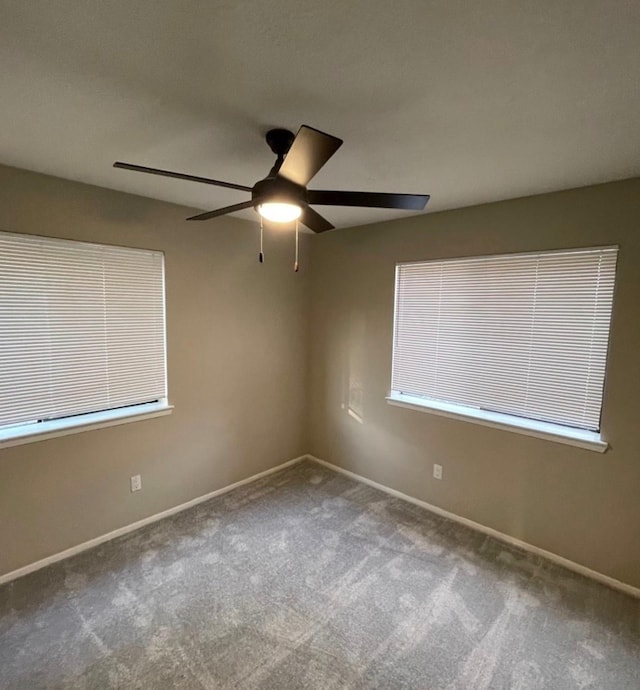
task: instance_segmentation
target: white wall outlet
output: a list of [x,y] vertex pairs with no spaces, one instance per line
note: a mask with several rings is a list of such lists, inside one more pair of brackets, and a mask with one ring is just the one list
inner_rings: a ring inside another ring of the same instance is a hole
[[436,479],[441,480],[443,475],[443,469],[442,465],[438,464],[434,464],[433,467],[433,477]]
[[135,475],[130,478],[130,484],[131,492],[135,492],[141,490],[142,486],[141,477],[141,475]]

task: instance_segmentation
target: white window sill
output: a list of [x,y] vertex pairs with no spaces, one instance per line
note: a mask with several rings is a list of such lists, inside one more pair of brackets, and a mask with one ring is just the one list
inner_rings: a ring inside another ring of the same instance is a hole
[[51,438],[113,426],[171,414],[173,406],[164,401],[87,414],[75,417],[30,424],[0,430],[0,449],[23,444],[37,442]]
[[386,399],[389,404],[460,420],[466,421],[508,431],[522,434],[588,449],[602,453],[606,451],[608,444],[602,440],[599,433],[571,428],[549,423],[526,419],[505,414],[483,410],[478,410],[440,401],[428,400],[423,398],[392,392]]

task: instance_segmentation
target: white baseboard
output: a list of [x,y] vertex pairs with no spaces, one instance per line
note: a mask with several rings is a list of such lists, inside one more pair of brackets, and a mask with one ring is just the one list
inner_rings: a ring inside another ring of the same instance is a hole
[[112,531],[12,571],[0,576],[0,585],[38,570],[59,561],[75,555],[118,537],[134,531],[182,511],[239,487],[255,481],[308,458],[309,456],[303,455],[224,487],[184,503]]
[[546,559],[579,574],[587,577],[637,598],[640,598],[640,589],[593,570],[587,567],[508,535],[464,517],[460,516],[391,488],[311,455],[307,455],[309,459],[332,470],[398,498],[419,506],[429,511],[514,546]]
[[493,537],[501,541],[547,559],[572,571],[590,578],[640,599],[640,589],[593,570],[587,567],[471,520],[455,514],[391,488],[311,455],[307,454],[293,459],[222,488],[115,530],[12,571],[0,576],[0,585],[70,557],[192,507],[203,502],[307,459],[311,460],[332,470],[398,498],[419,506],[431,512]]

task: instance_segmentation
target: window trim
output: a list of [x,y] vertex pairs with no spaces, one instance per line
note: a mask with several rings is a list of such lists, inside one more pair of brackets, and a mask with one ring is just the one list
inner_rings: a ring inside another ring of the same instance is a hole
[[0,430],[0,449],[30,443],[38,442],[52,438],[144,420],[171,414],[174,407],[168,403],[168,399],[162,399],[156,402],[147,403],[63,418],[8,427]]
[[[600,415],[598,428],[585,429],[570,426],[556,422],[544,421],[505,412],[499,412],[459,402],[455,402],[429,397],[428,392],[404,393],[398,388],[391,388],[385,399],[388,404],[482,425],[604,453],[611,445],[603,438],[602,425],[602,416],[605,402],[606,382],[606,372],[609,364],[611,337],[611,323],[614,311],[613,304],[609,317],[609,326],[605,362],[605,372],[602,395],[600,401]],[[617,264],[620,248],[618,244],[587,247],[568,247],[550,250],[539,250],[524,252],[511,252],[471,256],[467,255],[435,258],[427,260],[398,261],[395,265],[392,352],[392,387],[394,382],[397,343],[396,336],[398,305],[398,284],[400,267],[433,263],[442,263],[498,258],[560,254],[571,252],[614,250],[616,254],[615,264]],[[616,284],[615,286],[616,269],[614,265],[613,281],[614,279],[613,296],[615,302]]]
[[[80,246],[96,248],[100,250],[117,250],[155,255],[160,258],[160,280],[162,311],[162,363],[164,375],[164,385],[162,391],[158,388],[146,397],[147,401],[132,403],[133,397],[121,401],[121,406],[116,408],[99,409],[98,401],[89,401],[91,406],[95,403],[97,408],[93,412],[88,404],[85,408],[89,411],[74,412],[63,417],[46,418],[47,411],[34,409],[33,420],[39,412],[43,417],[40,421],[24,421],[0,427],[0,449],[35,442],[66,435],[138,421],[171,414],[173,407],[168,401],[167,328],[165,254],[162,250],[126,245],[112,244],[30,233],[6,231],[0,229],[0,237],[5,236],[14,239],[18,242],[22,239],[29,243],[33,241],[42,246],[52,243],[54,250],[58,246]],[[112,405],[118,403],[112,400]]]
[[511,415],[449,403],[442,401],[413,396],[392,391],[386,398],[388,404],[445,417],[464,421],[569,445],[601,453],[605,452],[609,446],[599,433]]

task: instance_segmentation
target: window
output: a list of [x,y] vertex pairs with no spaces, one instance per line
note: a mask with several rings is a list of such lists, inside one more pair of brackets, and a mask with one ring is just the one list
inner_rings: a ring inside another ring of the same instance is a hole
[[616,247],[457,259],[399,264],[396,270],[396,285],[391,402],[427,407],[440,413],[466,417],[506,428],[513,426],[552,437],[573,439],[578,445],[607,447],[599,436],[601,410],[617,254]]
[[77,425],[152,412],[167,406],[165,351],[164,270],[163,254],[159,252],[0,232],[0,442]]

